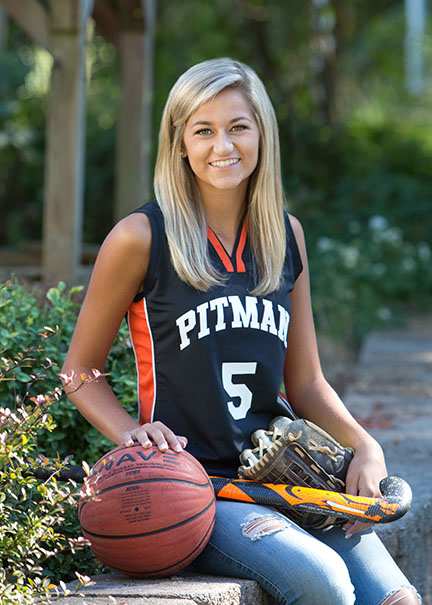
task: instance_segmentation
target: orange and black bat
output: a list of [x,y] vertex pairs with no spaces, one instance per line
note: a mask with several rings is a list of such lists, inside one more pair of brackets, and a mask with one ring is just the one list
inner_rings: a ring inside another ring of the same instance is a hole
[[390,476],[381,480],[380,485],[382,497],[376,498],[357,496],[314,488],[281,484],[270,484],[241,479],[230,479],[212,476],[211,479],[217,498],[222,499],[268,505],[275,507],[323,514],[340,518],[368,523],[387,523],[398,519],[408,512],[411,505],[412,495],[410,486],[400,477]]
[[[241,479],[234,479],[212,476],[210,477],[217,499],[228,500],[253,503],[281,508],[305,511],[357,521],[362,521],[368,523],[387,523],[398,519],[407,513],[411,505],[412,495],[410,486],[402,479],[396,476],[390,476],[383,479],[380,483],[382,497],[376,498],[357,496],[314,488],[283,484],[270,484]],[[29,473],[41,479],[45,479],[55,473],[56,479],[65,480],[71,479],[77,482],[83,482],[86,474],[82,466],[68,465],[61,470],[56,472],[47,468],[35,468],[29,469]]]

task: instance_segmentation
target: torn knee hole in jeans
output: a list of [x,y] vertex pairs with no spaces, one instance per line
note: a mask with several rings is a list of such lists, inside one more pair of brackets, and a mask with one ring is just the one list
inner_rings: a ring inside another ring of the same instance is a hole
[[417,591],[414,586],[403,586],[402,588],[394,591],[386,595],[384,599],[381,603],[381,605],[396,605],[398,602],[401,605],[406,598],[410,598],[410,603],[413,593],[421,605],[422,601],[420,594]]
[[257,515],[245,522],[241,524],[242,534],[253,541],[257,540],[265,536],[271,535],[285,529],[290,527],[289,522],[281,517],[270,514],[264,515]]

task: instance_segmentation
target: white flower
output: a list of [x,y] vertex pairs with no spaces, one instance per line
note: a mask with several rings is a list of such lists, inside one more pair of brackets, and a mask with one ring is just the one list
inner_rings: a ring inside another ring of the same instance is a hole
[[388,226],[388,220],[384,217],[380,215],[374,215],[370,217],[368,224],[369,228],[373,231],[381,231],[387,228]]
[[377,316],[383,321],[387,321],[391,319],[392,317],[392,312],[389,308],[385,307],[382,307],[377,310]]
[[432,254],[431,249],[428,243],[426,242],[420,242],[417,246],[418,254],[420,258],[423,262],[427,262],[430,261]]
[[342,251],[342,259],[344,264],[347,268],[352,269],[356,267],[358,263],[360,255],[359,251],[356,247],[352,246],[346,246]]
[[316,243],[317,249],[322,252],[327,252],[333,250],[335,247],[335,242],[329,238],[324,236],[323,236],[319,238],[318,239]]
[[73,369],[70,372],[66,373],[60,373],[59,375],[64,384],[64,386],[66,386],[72,382],[76,375]]
[[402,266],[405,271],[408,272],[414,271],[416,268],[416,263],[413,257],[407,257],[402,260]]

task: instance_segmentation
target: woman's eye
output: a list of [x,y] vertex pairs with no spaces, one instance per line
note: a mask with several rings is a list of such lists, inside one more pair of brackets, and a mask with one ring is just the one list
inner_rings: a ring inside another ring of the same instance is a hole
[[234,125],[232,128],[232,130],[237,131],[242,131],[248,128],[246,127],[248,126],[241,124],[237,124],[239,125]]
[[194,134],[201,135],[207,135],[211,133],[211,130],[207,128],[204,128],[199,130]]

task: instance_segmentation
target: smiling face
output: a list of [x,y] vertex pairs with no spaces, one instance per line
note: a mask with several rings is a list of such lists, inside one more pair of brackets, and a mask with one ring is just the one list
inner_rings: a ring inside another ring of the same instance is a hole
[[258,163],[260,135],[258,125],[248,102],[242,92],[238,89],[226,88],[213,99],[201,105],[195,113],[187,121],[183,140],[185,153],[196,179],[203,201],[210,200],[212,196],[225,192],[235,193],[242,201],[245,199],[248,181]]

